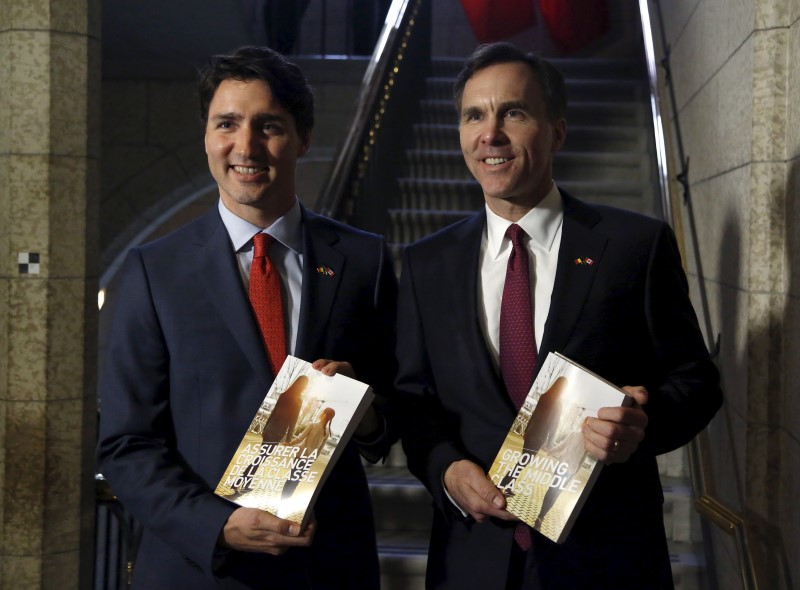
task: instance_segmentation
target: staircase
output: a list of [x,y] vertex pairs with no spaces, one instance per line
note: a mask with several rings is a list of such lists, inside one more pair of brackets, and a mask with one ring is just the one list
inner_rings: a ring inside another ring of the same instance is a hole
[[[568,86],[567,140],[554,162],[554,176],[559,186],[582,200],[630,209],[656,217],[659,211],[648,89],[643,61],[623,59],[553,59],[553,63],[563,72]],[[386,233],[395,258],[396,270],[400,273],[400,255],[404,246],[467,216],[483,206],[482,191],[465,166],[459,145],[457,119],[452,100],[452,88],[463,58],[435,58],[431,77],[427,80],[426,97],[422,100],[419,120],[413,123],[413,144],[406,149],[402,176],[398,178],[399,202],[389,210],[389,227]],[[430,495],[407,470],[402,450],[395,447],[385,465],[367,467],[376,513],[384,590],[412,590],[423,589],[427,542],[432,511]],[[698,590],[709,588],[704,579],[704,564],[699,521],[693,506],[684,449],[658,458],[665,494],[665,522],[670,543],[673,571],[677,590]]]

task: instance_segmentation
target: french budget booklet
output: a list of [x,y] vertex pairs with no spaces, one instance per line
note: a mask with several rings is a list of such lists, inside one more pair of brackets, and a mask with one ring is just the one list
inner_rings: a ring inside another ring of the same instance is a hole
[[596,417],[599,407],[629,406],[633,399],[622,390],[562,355],[550,352],[547,357],[511,427],[493,463],[488,475],[506,497],[508,510],[530,526],[556,543],[562,543],[567,537],[603,465],[585,450],[581,425],[587,417]]
[[340,374],[327,376],[312,368],[310,362],[288,355],[260,406],[215,490],[216,494],[245,507],[258,508],[305,526],[325,481],[374,397],[372,390],[367,384]]

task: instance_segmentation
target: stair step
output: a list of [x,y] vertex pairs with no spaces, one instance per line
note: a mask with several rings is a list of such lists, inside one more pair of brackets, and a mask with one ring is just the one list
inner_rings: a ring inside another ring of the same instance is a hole
[[408,488],[425,489],[421,482],[412,474],[405,465],[399,466],[373,465],[368,465],[365,469],[369,483],[370,488],[382,488],[403,489]]
[[381,571],[381,590],[425,590],[425,574],[427,563],[427,557],[428,539],[427,534],[414,536],[395,533],[386,533],[378,531],[378,549]]
[[414,146],[421,149],[456,150],[460,150],[460,144],[458,126],[455,122],[435,124],[419,123],[412,125],[414,142]]
[[706,577],[706,566],[703,546],[700,542],[691,544],[669,541],[669,548],[670,560],[676,590],[702,590],[709,587]]
[[422,564],[423,568],[426,561],[429,542],[429,531],[404,533],[406,532],[394,532],[378,531],[378,543],[379,553],[382,558],[409,559],[409,558],[416,560]]
[[558,180],[558,185],[569,193],[586,202],[602,205],[607,205],[630,210],[651,216],[655,216],[655,200],[651,190],[640,183],[635,181],[615,180],[603,181],[595,180],[587,181],[565,180]]
[[553,168],[554,176],[559,183],[579,179],[593,182],[612,180],[622,180],[632,182],[647,183],[650,167],[648,161],[642,157],[641,153],[630,151],[617,152],[577,151],[560,151],[555,155]]
[[380,524],[381,531],[402,532],[408,533],[419,532],[426,538],[432,522],[433,512],[430,495],[424,487],[404,487],[396,488],[371,486],[372,503],[376,519]]
[[405,466],[389,466],[385,465],[371,465],[366,468],[378,528],[377,537],[382,579],[381,589],[386,590],[424,590],[424,579],[427,562],[427,553],[432,515],[432,502],[429,493]]
[[631,151],[646,155],[647,137],[644,130],[640,127],[620,126],[588,125],[568,125],[566,139],[563,149],[578,151],[618,152]]
[[649,113],[641,102],[629,101],[611,101],[579,100],[571,99],[568,103],[566,120],[568,129],[573,125],[593,125],[622,127],[639,126],[645,122]]
[[400,196],[400,207],[416,211],[427,211],[441,209],[448,211],[471,212],[476,210],[482,206],[484,202],[482,191],[479,184],[472,177],[462,178],[441,178],[406,177],[397,179]]
[[389,209],[390,227],[387,238],[393,243],[410,244],[437,231],[471,215],[473,211],[439,211],[424,209]]
[[463,154],[460,150],[452,149],[435,149],[416,148],[406,150],[406,168],[404,172],[406,177],[420,177],[450,179],[467,179],[472,177],[464,162]]

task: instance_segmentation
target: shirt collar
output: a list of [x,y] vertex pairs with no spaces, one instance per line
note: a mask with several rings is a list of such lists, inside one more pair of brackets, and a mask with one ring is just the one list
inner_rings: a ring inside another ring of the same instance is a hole
[[[516,222],[539,248],[549,251],[553,245],[563,220],[563,202],[559,191],[554,182],[551,188],[545,197],[521,219]],[[497,215],[486,204],[487,226],[487,252],[492,258],[497,259],[503,250],[505,233],[512,222]]]
[[247,246],[251,246],[251,241],[254,235],[263,231],[267,233],[288,248],[299,254],[302,254],[302,216],[299,201],[295,198],[294,204],[285,214],[264,230],[232,213],[219,199],[218,207],[222,220],[228,232],[235,251],[238,252]]

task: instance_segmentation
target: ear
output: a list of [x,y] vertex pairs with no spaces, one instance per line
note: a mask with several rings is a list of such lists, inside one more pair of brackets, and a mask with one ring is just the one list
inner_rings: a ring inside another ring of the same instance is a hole
[[300,137],[301,141],[298,149],[297,156],[299,158],[304,156],[307,152],[311,144],[312,134],[309,130],[305,135]]
[[561,149],[565,142],[566,138],[566,120],[562,118],[557,120],[553,124],[553,141],[551,149],[552,153],[554,153]]

